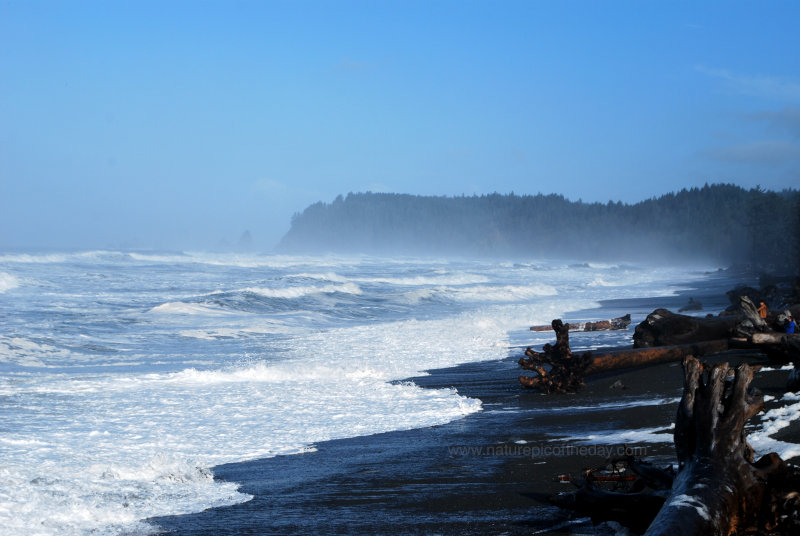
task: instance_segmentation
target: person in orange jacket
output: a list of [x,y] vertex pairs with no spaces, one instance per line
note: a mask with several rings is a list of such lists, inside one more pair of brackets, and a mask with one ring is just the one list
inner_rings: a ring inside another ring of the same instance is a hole
[[767,317],[767,308],[766,304],[762,301],[761,301],[759,306],[757,309],[762,319],[766,319]]

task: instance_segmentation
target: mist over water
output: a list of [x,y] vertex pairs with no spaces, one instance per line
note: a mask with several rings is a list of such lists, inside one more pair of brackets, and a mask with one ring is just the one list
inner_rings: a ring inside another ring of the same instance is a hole
[[435,368],[508,357],[515,333],[603,299],[674,293],[677,285],[704,275],[688,269],[609,264],[569,264],[553,261],[530,262],[364,257],[302,257],[189,253],[164,254],[94,251],[66,253],[0,254],[0,460],[0,533],[79,534],[145,533],[153,529],[144,520],[153,516],[182,513],[249,500],[233,483],[214,482],[211,468],[217,464],[305,451],[324,440],[442,424],[481,410],[481,401],[463,397],[454,389],[423,389],[402,380]]

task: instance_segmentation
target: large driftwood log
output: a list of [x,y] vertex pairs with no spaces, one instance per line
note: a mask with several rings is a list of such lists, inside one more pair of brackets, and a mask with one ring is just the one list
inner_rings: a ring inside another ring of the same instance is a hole
[[566,392],[573,392],[583,387],[585,376],[618,369],[629,368],[671,361],[679,361],[688,355],[704,355],[728,350],[728,339],[654,348],[627,349],[602,352],[587,352],[574,355],[569,346],[569,331],[572,326],[557,319],[552,322],[552,328],[556,333],[556,345],[547,344],[543,348],[543,352],[536,352],[528,347],[525,352],[526,358],[520,358],[519,363],[522,368],[536,372],[538,376],[520,376],[519,381],[525,388],[536,388],[547,393]]
[[[766,355],[770,362],[771,366],[782,366],[792,362],[796,370],[800,370],[800,334],[790,334],[774,332],[758,333],[751,334],[747,339],[734,339],[730,342],[737,347],[757,350]],[[800,386],[798,372],[794,372],[787,386],[788,391],[797,391]]]
[[767,333],[755,333],[749,337],[749,342],[755,345],[773,344],[778,345],[787,343],[789,341],[800,341],[800,334],[790,334],[775,332],[769,332]]
[[591,358],[584,372],[585,376],[614,370],[674,361],[681,361],[689,355],[699,356],[722,352],[729,349],[729,343],[727,339],[720,339],[695,343],[651,348],[640,348],[617,350],[602,352],[587,352]]
[[749,387],[754,371],[745,363],[736,368],[732,384],[725,383],[731,371],[727,364],[716,365],[706,372],[698,359],[689,356],[684,363],[684,392],[676,418],[674,440],[680,468],[668,498],[645,534],[649,536],[700,535],[729,535],[739,527],[754,523],[767,491],[767,482],[770,476],[785,470],[785,466],[777,455],[769,455],[752,464],[753,451],[746,441],[744,423],[763,408],[763,399],[760,394],[750,392]]
[[729,338],[740,319],[739,315],[732,315],[700,318],[677,314],[665,309],[657,309],[635,328],[633,337],[634,347],[639,348],[676,345]]

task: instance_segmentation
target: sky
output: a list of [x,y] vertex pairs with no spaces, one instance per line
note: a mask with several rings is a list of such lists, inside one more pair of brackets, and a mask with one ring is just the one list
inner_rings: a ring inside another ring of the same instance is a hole
[[634,202],[710,182],[779,190],[800,186],[800,1],[473,1],[469,0],[269,1],[72,1],[0,0],[0,248],[210,249],[236,245],[248,230],[257,249],[268,252],[288,229],[292,215],[317,201],[330,202],[339,194],[370,191],[453,196],[494,193],[559,193],[572,200]]

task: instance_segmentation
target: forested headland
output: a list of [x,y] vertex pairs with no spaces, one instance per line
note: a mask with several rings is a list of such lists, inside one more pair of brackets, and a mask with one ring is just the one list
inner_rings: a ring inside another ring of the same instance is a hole
[[318,202],[293,216],[290,229],[278,246],[279,251],[287,253],[346,253],[523,257],[612,260],[693,260],[751,264],[763,267],[794,268],[800,259],[800,192],[794,189],[776,192],[755,188],[749,190],[730,184],[714,184],[667,194],[632,204],[618,202],[590,203],[571,201],[560,195],[535,195],[495,194],[477,196],[441,197],[377,193],[351,193],[330,203]]

